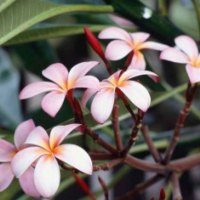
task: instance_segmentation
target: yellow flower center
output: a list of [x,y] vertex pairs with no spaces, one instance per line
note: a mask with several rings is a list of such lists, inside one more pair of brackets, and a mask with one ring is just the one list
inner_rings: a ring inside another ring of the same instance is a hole
[[195,58],[197,59],[193,59],[191,63],[193,67],[198,68],[200,68],[200,58]]

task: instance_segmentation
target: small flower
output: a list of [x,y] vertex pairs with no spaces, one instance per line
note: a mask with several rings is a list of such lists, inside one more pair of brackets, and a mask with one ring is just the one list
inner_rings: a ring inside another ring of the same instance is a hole
[[[14,134],[14,145],[6,141],[7,140],[0,139],[0,163],[1,161],[0,168],[0,192],[6,189],[11,183],[14,177],[14,175],[11,166],[11,162],[16,153],[22,149],[25,141],[28,136],[30,133],[35,127],[34,123],[32,120],[28,120],[18,125]],[[39,193],[37,191],[34,185],[33,178],[33,170],[35,170],[31,167],[30,166],[20,178],[19,181],[22,188],[24,192],[30,196],[37,198],[40,197]]]
[[43,76],[54,82],[43,81],[32,83],[26,86],[21,92],[19,96],[20,99],[26,99],[34,96],[44,92],[51,92],[45,95],[41,103],[42,109],[51,116],[54,117],[60,109],[62,105],[69,90],[77,88],[94,88],[98,87],[99,82],[97,78],[89,75],[84,75],[91,69],[99,63],[95,61],[88,62],[83,62],[76,65],[68,72],[68,71],[64,65],[60,63],[53,64],[48,67],[42,71]]
[[60,183],[60,172],[58,160],[63,162],[75,168],[84,173],[88,174],[92,174],[92,162],[87,152],[78,146],[73,144],[61,144],[61,143],[71,131],[80,126],[80,124],[72,124],[64,126],[58,126],[54,127],[51,132],[49,137],[47,133],[41,126],[36,127],[31,133],[28,137],[25,143],[31,145],[32,145],[22,150],[16,154],[12,161],[12,165],[13,171],[16,176],[20,178],[29,167],[34,163],[35,168],[34,173],[34,179],[35,187],[42,197],[48,198],[54,195],[58,188]]
[[161,59],[170,61],[178,63],[186,64],[186,70],[189,77],[190,82],[193,84],[200,81],[200,57],[199,53],[198,48],[194,40],[190,37],[185,35],[183,35],[176,37],[175,40],[176,47],[174,48],[171,47],[166,49],[161,53],[160,57]]
[[151,101],[149,93],[145,87],[143,85],[136,81],[130,80],[131,79],[138,76],[145,75],[149,75],[155,78],[156,79],[158,79],[158,77],[155,73],[148,71],[142,70],[144,71],[133,69],[131,69],[124,72],[120,70],[116,72],[107,79],[103,80],[100,84],[100,88],[98,90],[90,89],[86,90],[86,91],[82,99],[82,105],[84,106],[90,97],[95,93],[96,93],[92,102],[91,107],[91,111],[92,115],[96,121],[100,123],[104,123],[109,117],[113,109],[114,102],[115,98],[116,89],[119,89],[134,105],[140,109],[145,112],[148,108],[150,105],[150,101]]
[[108,44],[105,54],[107,59],[115,61],[121,59],[127,55],[131,52],[133,52],[133,54],[132,59],[128,68],[129,69],[135,68],[136,69],[144,70],[146,67],[146,65],[144,57],[141,51],[141,50],[146,49],[153,49],[161,51],[168,47],[169,46],[160,43],[149,41],[145,42],[150,36],[150,34],[143,32],[129,33],[122,29],[117,27],[111,27],[105,29],[99,34],[99,38],[104,39],[116,39]]

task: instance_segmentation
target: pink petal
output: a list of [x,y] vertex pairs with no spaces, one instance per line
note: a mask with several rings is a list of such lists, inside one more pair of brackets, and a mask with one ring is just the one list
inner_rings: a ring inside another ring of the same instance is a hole
[[119,87],[120,89],[125,95],[134,105],[140,109],[145,112],[149,107],[151,101],[149,93],[145,87],[139,83],[135,81],[127,81],[127,84],[124,86]]
[[196,68],[188,64],[187,66],[186,64],[186,70],[189,77],[191,83],[193,84],[199,82],[200,82],[200,68],[196,67]]
[[69,73],[68,80],[68,85],[72,86],[69,88],[73,88],[74,82],[85,75],[86,74],[94,67],[98,64],[100,63],[96,61],[90,61],[88,62],[83,62],[78,64],[73,67],[72,68]]
[[49,82],[41,81],[43,82],[35,82],[28,85],[24,88],[23,89],[20,93],[19,98],[22,99],[26,99],[32,97],[41,93],[55,90],[60,90],[60,89],[56,84]]
[[102,89],[96,94],[93,100],[91,107],[91,111],[92,115],[96,121],[100,123],[104,123],[109,117],[112,111],[114,103],[115,95],[115,90],[113,89]]
[[46,154],[48,152],[39,147],[28,147],[18,152],[12,160],[11,164],[13,172],[16,176],[16,177],[20,177],[32,164],[35,160],[36,160],[41,156]]
[[7,140],[0,139],[0,162],[10,162],[12,159],[16,151],[16,149],[14,145],[6,141]]
[[60,144],[68,135],[69,134],[75,129],[81,125],[82,124],[68,124],[70,125],[61,126],[57,126],[52,129],[50,135],[50,145],[51,149],[52,149]]
[[35,168],[34,179],[35,185],[37,190],[43,197],[48,198],[52,197],[56,192],[59,186],[60,182],[60,172],[58,164],[54,157],[48,156],[42,156],[38,161]]
[[148,75],[152,77],[154,77],[154,78],[157,82],[159,79],[158,75],[153,72],[145,70],[129,69],[130,70],[126,70],[121,76],[120,75],[119,82],[124,82],[122,81],[128,80],[135,77],[144,75]]
[[116,39],[123,40],[127,42],[132,42],[132,39],[129,33],[122,29],[117,27],[110,27],[108,28],[107,28],[100,32],[98,36],[101,39]]
[[121,59],[127,55],[133,50],[131,46],[126,43],[126,42],[118,40],[113,40],[115,41],[110,42],[107,47],[105,53],[107,59],[112,60],[117,60]]
[[188,63],[189,61],[188,57],[182,52],[179,50],[175,48],[169,48],[165,49],[165,50],[161,52],[160,57],[160,59],[166,60],[178,63]]
[[60,63],[57,63],[53,64],[48,67],[44,70],[42,72],[43,76],[52,81],[56,83],[61,86],[65,85],[67,81],[68,76],[68,72],[67,68],[62,64]]
[[67,144],[65,145],[61,145],[59,146],[54,150],[58,153],[55,153],[55,155],[58,159],[63,161],[73,167],[84,173],[88,174],[92,174],[93,167],[92,166],[92,162],[90,157],[86,151],[80,147],[76,145],[72,144]]
[[20,146],[22,146],[23,145],[27,138],[30,133],[35,127],[34,121],[31,119],[26,121],[25,121],[19,124],[15,131],[14,136],[14,141],[15,145],[19,150]]
[[42,101],[41,104],[42,109],[48,114],[52,117],[55,117],[58,112],[63,104],[63,103],[65,99],[66,94],[65,92],[63,93],[56,91],[49,93],[46,95],[45,96]]
[[0,192],[1,192],[7,188],[11,183],[14,177],[14,175],[12,171],[10,163],[3,163],[5,164],[0,164]]
[[72,87],[77,88],[92,88],[96,89],[94,88],[99,88],[99,81],[96,77],[92,76],[87,75],[89,76],[84,76],[80,78],[76,81],[74,86]]
[[81,104],[84,108],[86,105],[86,104],[90,98],[91,97],[98,91],[97,87],[96,89],[92,88],[90,88],[85,91],[83,96],[82,97]]
[[150,34],[149,33],[141,32],[137,32],[135,33],[131,33],[131,36],[135,44],[136,43],[142,43],[147,40],[150,36]]
[[29,167],[21,177],[20,175],[19,182],[21,187],[24,192],[29,196],[36,198],[40,198],[41,196],[36,189],[34,182],[34,169],[33,167]]
[[136,52],[138,53],[134,54],[130,64],[128,67],[128,69],[134,69],[145,70],[146,66],[145,60],[143,54],[140,52]]
[[167,46],[167,45],[156,42],[155,42],[150,41],[146,42],[142,44],[142,48],[139,49],[152,49],[160,51],[162,51],[167,48],[169,48],[169,46]]
[[27,144],[30,144],[38,146],[43,148],[47,150],[49,150],[49,137],[46,131],[43,127],[39,126],[37,126],[29,135],[27,138],[28,139],[24,142]]
[[191,37],[184,35],[181,36],[177,37],[176,36],[175,41],[176,45],[183,51],[187,54],[190,59],[195,59],[198,55],[198,48],[195,42]]

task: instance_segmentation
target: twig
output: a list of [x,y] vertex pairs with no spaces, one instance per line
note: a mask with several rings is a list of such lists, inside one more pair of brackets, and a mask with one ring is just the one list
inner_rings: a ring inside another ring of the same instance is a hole
[[114,104],[114,106],[112,114],[112,122],[113,126],[114,134],[115,141],[118,152],[122,152],[121,151],[123,148],[123,146],[120,134],[119,125],[119,119],[118,121],[119,113],[119,106],[116,104]]
[[104,194],[105,200],[109,200],[109,197],[108,188],[106,184],[103,179],[99,176],[98,175],[98,180],[103,190]]
[[116,158],[114,157],[117,157],[112,154],[105,152],[89,152],[89,154],[92,160],[110,160]]
[[161,160],[162,160],[160,155],[158,151],[154,145],[154,144],[149,134],[149,131],[147,126],[142,126],[141,131],[143,135],[144,139],[147,144],[149,148],[149,150],[151,153],[153,157],[156,162],[161,162]]
[[122,163],[123,163],[124,158],[123,160],[123,158],[118,158],[120,159],[115,159],[109,162],[99,165],[94,165],[93,167],[93,171],[97,171],[104,170],[105,171],[110,169]]
[[186,97],[186,101],[184,106],[178,117],[174,131],[169,145],[165,153],[164,161],[166,164],[170,160],[172,156],[178,141],[180,136],[180,131],[181,129],[184,125],[185,120],[189,111],[191,104],[196,92],[197,88],[197,84],[193,85],[192,86],[189,82],[186,92],[185,97]]
[[142,121],[144,116],[144,112],[142,112],[142,111],[138,109],[138,113],[136,119],[134,127],[133,127],[131,135],[126,146],[123,151],[123,155],[126,156],[126,155],[130,149],[137,139],[137,135],[139,130],[142,126]]
[[132,200],[135,197],[140,193],[144,191],[147,188],[151,186],[157,182],[161,179],[163,178],[163,176],[158,174],[145,181],[144,182],[139,184],[132,189],[132,190],[128,192],[124,195],[118,198],[118,200],[130,200],[128,199]]
[[180,188],[179,180],[177,175],[174,171],[171,176],[172,185],[173,191],[173,200],[182,200],[183,199],[182,196]]

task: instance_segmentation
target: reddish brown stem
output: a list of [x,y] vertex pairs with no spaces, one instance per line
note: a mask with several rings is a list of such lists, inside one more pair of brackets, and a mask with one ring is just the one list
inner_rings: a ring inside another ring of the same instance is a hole
[[161,157],[158,151],[154,145],[154,144],[149,134],[149,131],[147,126],[142,126],[141,131],[143,135],[144,139],[147,144],[149,148],[149,150],[151,154],[156,162],[161,162]]
[[109,200],[109,197],[108,188],[106,184],[103,179],[102,179],[99,175],[98,180],[103,190],[104,194],[105,200]]
[[197,88],[197,84],[193,85],[192,86],[189,82],[186,92],[185,96],[186,100],[185,104],[181,112],[180,113],[178,118],[176,124],[171,140],[169,145],[165,153],[164,161],[166,164],[170,160],[172,156],[178,141],[179,141],[180,133],[181,128],[183,127],[188,113],[196,92]]
[[129,151],[132,146],[133,145],[134,145],[137,139],[137,135],[139,130],[142,126],[142,122],[144,115],[144,113],[140,110],[138,110],[138,112],[135,123],[134,127],[133,127],[131,135],[126,146],[123,151],[123,155],[126,156],[126,155]]
[[172,186],[173,190],[172,188],[173,192],[172,191],[173,195],[173,200],[182,200],[183,199],[182,196],[180,188],[179,180],[177,175],[174,171],[171,176]]
[[139,184],[133,188],[133,189],[117,199],[120,200],[131,200],[135,198],[133,197],[135,197],[142,192],[147,188],[151,186],[157,182],[162,179],[163,176],[162,175],[158,175],[158,174],[154,176],[147,180],[142,183]]
[[110,160],[116,158],[114,157],[117,157],[112,154],[106,152],[106,153],[91,152],[89,154],[92,160]]
[[116,147],[119,153],[120,152],[121,152],[123,148],[123,146],[120,133],[119,124],[119,119],[118,121],[119,113],[119,106],[115,104],[113,109],[112,116],[112,120],[114,135],[116,146]]

